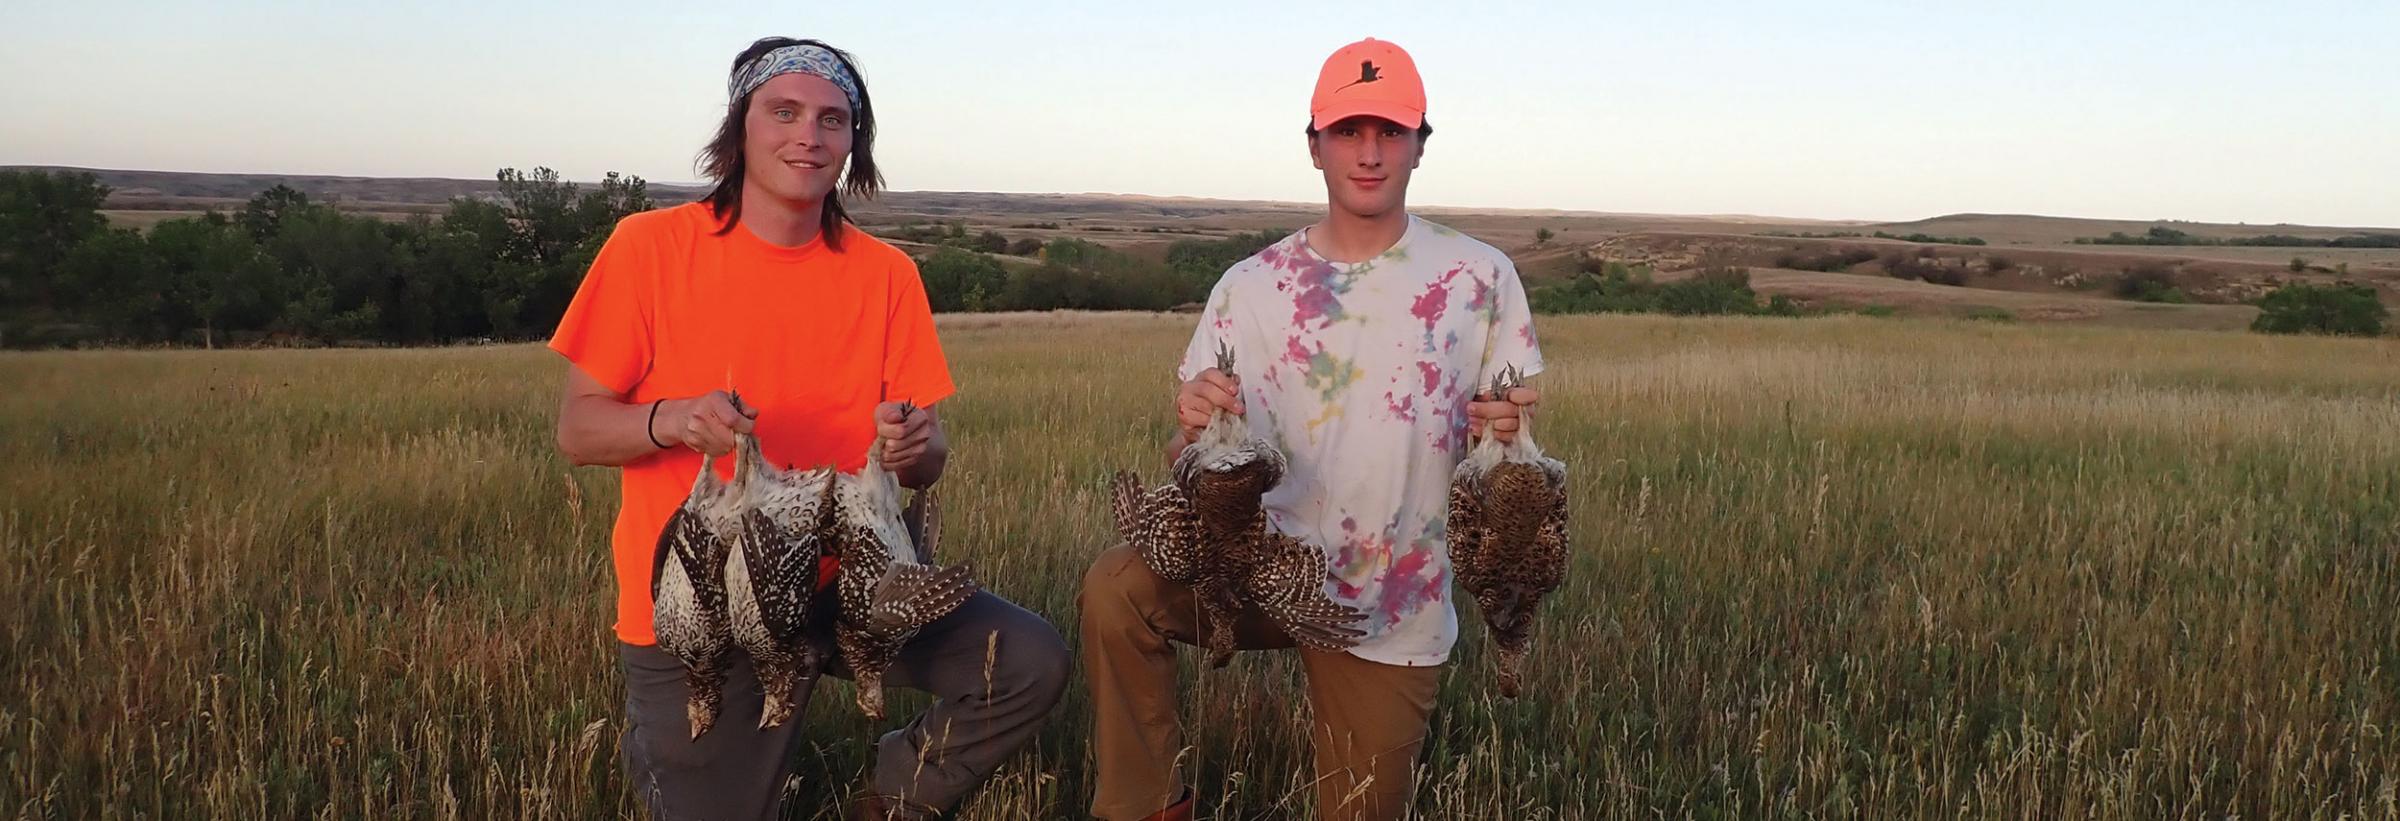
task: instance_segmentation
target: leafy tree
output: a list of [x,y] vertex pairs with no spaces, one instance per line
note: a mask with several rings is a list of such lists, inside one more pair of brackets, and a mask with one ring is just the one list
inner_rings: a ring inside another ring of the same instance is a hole
[[2284,286],[2269,294],[2260,302],[2261,314],[2254,320],[2252,331],[2291,334],[2302,333],[2365,336],[2381,335],[2390,313],[2371,286],[2339,281],[2329,285],[2298,283]]
[[270,242],[276,237],[286,216],[312,207],[307,194],[282,184],[277,184],[250,199],[237,219],[242,228],[248,233],[253,241],[262,244]]
[[55,270],[77,245],[106,229],[106,220],[99,212],[110,191],[93,174],[78,172],[0,171],[0,309],[12,313],[32,308],[53,308],[72,301],[56,293]]
[[1180,302],[1202,301],[1226,270],[1288,236],[1290,232],[1272,228],[1213,240],[1195,239],[1177,241],[1169,246],[1166,256],[1167,266],[1178,282]]
[[951,247],[941,247],[920,262],[920,273],[933,311],[940,312],[980,311],[993,308],[1008,286],[1008,274],[998,262],[985,255]]
[[167,269],[140,233],[129,229],[105,229],[80,241],[57,266],[62,293],[72,294],[79,314],[98,326],[108,338],[135,341],[157,339],[164,333],[169,307]]
[[149,245],[166,269],[169,297],[177,306],[171,317],[176,331],[197,329],[202,345],[214,347],[221,333],[265,330],[277,317],[282,300],[282,278],[275,260],[265,254],[246,229],[213,212],[204,218],[166,221],[154,227],[148,235]]

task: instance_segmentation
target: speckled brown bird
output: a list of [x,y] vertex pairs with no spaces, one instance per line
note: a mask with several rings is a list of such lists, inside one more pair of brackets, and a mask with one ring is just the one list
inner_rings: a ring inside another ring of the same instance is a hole
[[652,591],[655,629],[659,647],[685,664],[688,693],[687,716],[693,740],[710,730],[722,706],[722,685],[732,644],[728,619],[723,572],[735,533],[742,529],[743,501],[739,492],[715,474],[712,456],[705,456],[691,491],[663,528],[653,563]]
[[[1530,432],[1530,415],[1525,415],[1512,441],[1505,443],[1487,434],[1454,470],[1448,515],[1448,545],[1459,584],[1474,598],[1495,645],[1499,693],[1512,699],[1520,692],[1522,669],[1542,599],[1561,585],[1568,560],[1566,468],[1562,461],[1543,455]],[[1496,378],[1489,395],[1498,397],[1523,383],[1522,373],[1511,366]]]
[[833,509],[834,473],[830,468],[789,472],[768,463],[755,437],[739,436],[734,487],[743,500],[742,523],[723,569],[729,626],[733,641],[753,658],[764,696],[760,728],[780,726],[803,706],[792,698],[798,681],[818,669],[820,658],[807,638],[820,561],[830,540]]
[[[1284,455],[1270,441],[1250,435],[1244,422],[1219,408],[1196,439],[1176,458],[1173,483],[1144,490],[1135,474],[1121,471],[1115,478],[1111,506],[1121,534],[1156,574],[1193,589],[1209,625],[1207,644],[1211,667],[1225,667],[1234,652],[1233,620],[1247,606],[1257,608],[1300,645],[1336,651],[1352,646],[1363,633],[1352,626],[1366,618],[1360,611],[1332,600],[1323,589],[1330,573],[1322,550],[1270,529],[1263,508],[1263,495],[1282,481],[1287,465]],[[1219,348],[1218,369],[1232,375],[1235,362],[1229,348]]]
[[[902,647],[924,626],[949,614],[979,590],[966,566],[939,567],[929,563],[939,539],[939,512],[931,489],[920,491],[923,520],[924,549],[912,542],[902,516],[903,502],[897,477],[882,466],[883,439],[871,443],[864,469],[835,476],[833,525],[840,564],[836,585],[841,613],[835,631],[837,650],[856,681],[858,707],[870,718],[881,719],[885,713],[881,680]],[[916,410],[903,404],[903,419]]]

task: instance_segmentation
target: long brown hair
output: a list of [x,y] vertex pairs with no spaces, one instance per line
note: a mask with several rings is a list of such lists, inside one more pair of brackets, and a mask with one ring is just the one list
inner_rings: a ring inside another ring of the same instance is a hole
[[[859,109],[851,114],[854,139],[844,177],[824,201],[821,216],[821,235],[829,248],[841,251],[841,226],[849,219],[840,199],[843,193],[869,200],[883,188],[883,179],[873,159],[874,114],[865,79],[850,54],[817,40],[770,37],[756,41],[737,55],[729,72],[739,72],[765,52],[798,44],[827,49],[856,80]],[[745,118],[753,91],[730,103],[716,135],[700,153],[697,162],[703,174],[716,183],[705,199],[721,223],[715,234],[727,234],[739,221],[746,168],[743,150],[746,137]]]

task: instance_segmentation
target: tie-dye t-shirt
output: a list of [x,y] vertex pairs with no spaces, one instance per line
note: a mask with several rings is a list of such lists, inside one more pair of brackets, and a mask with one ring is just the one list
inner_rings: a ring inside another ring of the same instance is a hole
[[1362,659],[1395,665],[1426,666],[1444,663],[1458,633],[1445,531],[1449,479],[1465,448],[1469,400],[1503,368],[1513,364],[1530,375],[1544,368],[1522,284],[1509,258],[1489,245],[1413,215],[1401,240],[1376,259],[1354,264],[1326,261],[1309,248],[1304,229],[1230,268],[1214,289],[1178,373],[1186,381],[1215,364],[1220,342],[1233,348],[1250,430],[1278,444],[1290,460],[1288,476],[1265,500],[1271,527],[1324,549],[1332,571],[1329,593],[1369,614],[1367,637],[1351,652]]

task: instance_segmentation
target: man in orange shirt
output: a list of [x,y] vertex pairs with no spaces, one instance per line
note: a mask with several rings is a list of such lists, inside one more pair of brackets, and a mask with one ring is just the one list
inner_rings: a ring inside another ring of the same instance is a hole
[[[772,463],[859,470],[875,437],[889,439],[881,461],[910,488],[930,487],[942,474],[948,450],[936,405],[954,391],[920,278],[910,258],[848,222],[836,190],[870,197],[882,184],[872,158],[873,114],[865,86],[849,55],[816,41],[767,38],[752,44],[733,61],[726,118],[702,157],[716,186],[704,201],[632,215],[618,224],[588,273],[549,345],[570,360],[558,423],[559,447],[577,464],[622,467],[622,505],[612,534],[619,646],[628,692],[623,757],[629,781],[655,818],[772,818],[795,767],[799,721],[761,730],[761,691],[749,659],[737,651],[725,684],[724,712],[712,731],[694,740],[688,731],[683,665],[656,647],[650,589],[653,557],[664,523],[691,488],[704,454],[728,454],[738,433],[754,434]],[[986,591],[920,632],[887,674],[886,683],[925,690],[941,699],[907,726],[880,739],[872,788],[853,805],[851,818],[930,818],[953,805],[1031,738],[1063,690],[1070,662],[1063,642],[1049,622]],[[827,628],[818,638],[831,673],[845,678]],[[797,695],[804,700],[817,678],[811,672]],[[903,401],[925,409],[904,415]]]

